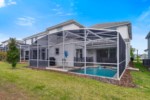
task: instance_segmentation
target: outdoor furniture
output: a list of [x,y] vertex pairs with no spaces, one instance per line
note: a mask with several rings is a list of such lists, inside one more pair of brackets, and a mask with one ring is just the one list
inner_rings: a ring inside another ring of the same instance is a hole
[[56,64],[55,60],[57,60],[53,57],[51,57],[49,58],[50,62],[50,66],[55,66]]

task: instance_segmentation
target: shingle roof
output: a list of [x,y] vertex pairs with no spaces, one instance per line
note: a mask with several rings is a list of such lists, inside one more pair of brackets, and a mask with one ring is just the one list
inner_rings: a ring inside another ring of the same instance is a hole
[[95,28],[102,29],[116,27],[126,25],[128,25],[128,29],[131,40],[132,38],[131,25],[132,24],[128,21],[123,21],[125,22],[112,22],[108,23],[96,24],[90,27],[91,28]]
[[96,24],[90,27],[93,28],[106,28],[118,26],[129,24],[131,23],[127,21],[123,22],[114,22],[108,23]]
[[150,32],[149,32],[146,37],[146,39],[150,38]]

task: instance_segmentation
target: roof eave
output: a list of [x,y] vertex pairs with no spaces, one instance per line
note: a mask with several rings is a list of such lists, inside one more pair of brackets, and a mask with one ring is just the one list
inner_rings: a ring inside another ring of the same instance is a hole
[[32,38],[36,38],[34,37],[42,36],[40,35],[47,32],[48,31],[44,31],[39,33],[38,33],[30,36],[22,39],[22,40],[26,40]]
[[59,27],[63,27],[62,26],[74,23],[75,24],[81,28],[83,28],[85,27],[76,21],[74,20],[70,20],[65,22],[64,22],[53,26],[46,29],[48,31]]

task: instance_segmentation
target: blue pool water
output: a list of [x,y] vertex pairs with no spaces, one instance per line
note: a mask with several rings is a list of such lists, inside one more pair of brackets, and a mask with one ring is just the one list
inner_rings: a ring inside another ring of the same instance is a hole
[[[111,69],[99,67],[90,67],[86,68],[86,74],[99,76],[110,77],[114,77],[115,73],[116,75],[117,70],[115,69]],[[82,73],[80,74],[85,74],[84,71],[84,69],[80,69],[76,70],[72,70],[71,72]]]

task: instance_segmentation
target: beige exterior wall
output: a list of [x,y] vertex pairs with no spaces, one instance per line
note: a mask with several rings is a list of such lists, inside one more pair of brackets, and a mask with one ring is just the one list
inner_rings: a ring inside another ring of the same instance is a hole
[[118,26],[116,30],[120,33],[124,40],[125,39],[130,39],[128,32],[128,27],[126,26],[120,26],[119,28]]
[[65,25],[65,26],[54,29],[49,31],[49,35],[50,34],[63,30],[66,30],[79,29],[80,27],[74,24],[68,24],[70,25]]

